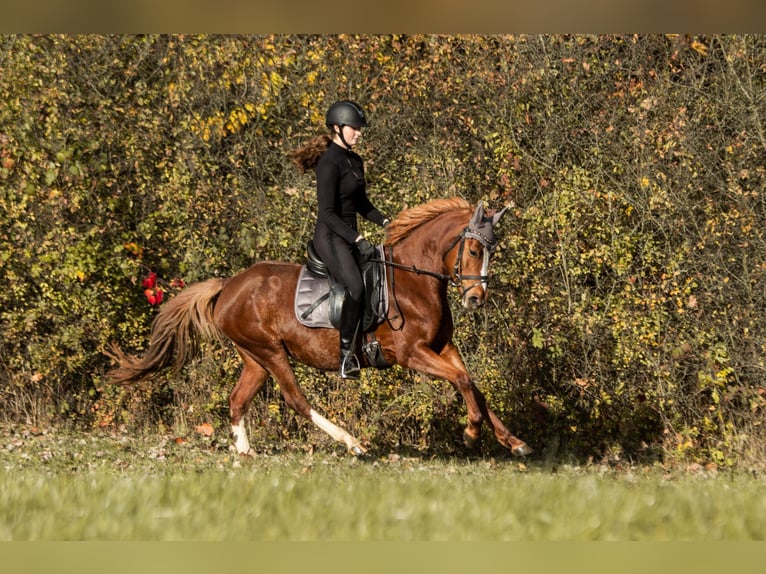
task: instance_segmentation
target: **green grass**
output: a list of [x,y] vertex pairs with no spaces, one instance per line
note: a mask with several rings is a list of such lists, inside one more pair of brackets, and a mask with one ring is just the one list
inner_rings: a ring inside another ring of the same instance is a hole
[[0,540],[455,540],[763,540],[766,536],[766,480],[747,473],[671,472],[659,467],[627,467],[621,468],[562,466],[555,469],[512,460],[383,456],[360,461],[324,445],[314,451],[299,448],[242,459],[229,452],[224,442],[195,436],[179,444],[168,437],[128,437],[79,434],[34,435],[5,430],[0,451]]

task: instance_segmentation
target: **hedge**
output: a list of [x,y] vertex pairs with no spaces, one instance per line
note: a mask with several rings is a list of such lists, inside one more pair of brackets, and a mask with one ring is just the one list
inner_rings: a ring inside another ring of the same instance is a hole
[[[351,98],[365,106],[372,121],[361,143],[372,199],[390,214],[435,197],[458,196],[514,209],[502,222],[502,248],[493,261],[490,303],[476,315],[455,308],[458,344],[479,386],[516,432],[546,456],[604,460],[691,460],[729,466],[763,460],[766,241],[765,154],[766,40],[761,36],[425,36],[185,36],[5,36],[0,36],[0,268],[4,288],[0,293],[0,419],[12,423],[132,429],[170,428],[180,433],[206,421],[225,434],[228,396],[240,368],[230,347],[213,345],[179,377],[164,376],[136,388],[113,388],[103,378],[111,363],[103,353],[112,340],[140,353],[159,302],[189,283],[212,276],[229,276],[264,258],[302,262],[315,211],[313,178],[297,173],[285,154],[323,130],[323,112],[334,99]],[[464,409],[448,384],[399,369],[367,373],[358,385],[298,367],[299,380],[315,405],[382,448],[405,447],[452,453]],[[286,410],[273,384],[256,400],[249,423],[263,441],[306,439],[313,429]]]

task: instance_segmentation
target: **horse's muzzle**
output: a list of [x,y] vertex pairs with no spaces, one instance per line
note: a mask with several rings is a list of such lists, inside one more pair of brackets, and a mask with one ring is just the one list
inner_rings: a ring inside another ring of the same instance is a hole
[[478,309],[483,306],[486,300],[486,293],[482,290],[480,295],[475,294],[475,289],[473,294],[466,293],[463,299],[463,304],[466,309],[470,310],[474,310]]

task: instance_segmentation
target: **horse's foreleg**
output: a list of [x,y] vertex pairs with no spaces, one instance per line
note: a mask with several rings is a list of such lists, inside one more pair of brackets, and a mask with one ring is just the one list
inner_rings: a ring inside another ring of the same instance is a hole
[[245,416],[252,400],[268,378],[268,372],[243,350],[238,347],[237,349],[244,362],[244,367],[238,381],[229,398],[230,417],[232,437],[234,441],[234,447],[239,454],[251,454],[251,448],[245,426]]
[[413,350],[408,357],[404,366],[432,376],[450,381],[463,398],[467,411],[468,424],[464,430],[464,441],[468,446],[472,446],[479,440],[482,422],[488,415],[485,401],[483,395],[479,392],[468,373],[454,346],[450,345],[452,352],[444,351],[441,355],[424,346]]
[[[498,442],[510,449],[513,454],[519,456],[524,456],[529,454],[533,451],[526,443],[513,435],[494,412],[489,407],[483,394],[472,381],[468,392],[473,393],[477,405],[492,429]],[[441,356],[456,368],[461,369],[467,373],[464,363],[456,347],[450,343],[445,348],[442,352]],[[465,439],[467,444],[471,445],[473,437],[473,442],[478,439],[478,435],[472,435],[469,429],[466,429]]]
[[498,442],[510,449],[514,455],[526,455],[532,452],[531,448],[512,434],[488,406],[484,396],[472,380],[462,360],[456,347],[450,343],[443,350],[440,355],[428,349],[424,349],[410,360],[408,366],[416,370],[441,378],[449,380],[462,396],[466,406],[468,417],[468,423],[462,435],[467,446],[472,447],[479,441],[482,422],[486,419],[491,427]]
[[511,450],[512,454],[519,456],[525,456],[532,453],[532,448],[527,445],[524,441],[511,434],[502,422],[491,409],[487,406],[487,412],[490,426],[492,427],[496,437],[499,442]]
[[[498,417],[487,404],[484,396],[472,381],[470,391],[474,396],[477,404],[493,431],[498,442],[510,449],[513,454],[519,456],[524,456],[529,454],[533,451],[526,443],[512,434]],[[467,372],[463,361],[455,345],[451,343],[446,346],[441,355],[444,359],[448,361],[454,366]],[[470,442],[467,437],[466,442]]]

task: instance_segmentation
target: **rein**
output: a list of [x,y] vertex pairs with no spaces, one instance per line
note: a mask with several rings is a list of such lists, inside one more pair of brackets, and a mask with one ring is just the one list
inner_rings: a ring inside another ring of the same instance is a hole
[[[461,273],[462,267],[462,256],[464,251],[465,241],[468,236],[478,239],[486,249],[485,254],[491,253],[494,249],[495,245],[474,230],[469,228],[465,228],[458,237],[455,238],[446,250],[445,253],[453,249],[458,242],[460,242],[459,249],[455,262],[455,266],[451,275],[444,274],[422,269],[415,266],[401,264],[393,262],[393,247],[389,247],[389,255],[390,259],[380,259],[374,258],[369,260],[390,267],[421,275],[427,275],[445,281],[449,281],[451,286],[458,287],[463,280],[477,280],[481,283],[487,283],[489,278],[488,274],[476,275],[464,275]],[[471,289],[473,285],[463,291],[463,293]],[[487,272],[485,263],[484,273]]]
[[[402,270],[420,275],[425,275],[434,277],[440,280],[452,280],[451,276],[421,269],[417,267],[396,263],[391,260],[373,258],[368,261],[383,264],[388,267]],[[389,248],[389,252],[392,258],[393,248]]]

